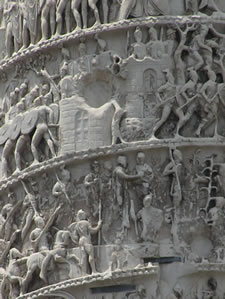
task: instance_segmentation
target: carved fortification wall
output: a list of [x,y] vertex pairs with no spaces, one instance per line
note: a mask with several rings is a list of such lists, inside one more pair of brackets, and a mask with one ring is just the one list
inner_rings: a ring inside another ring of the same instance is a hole
[[225,299],[225,57],[225,0],[0,0],[0,225],[0,299],[64,298],[69,299]]

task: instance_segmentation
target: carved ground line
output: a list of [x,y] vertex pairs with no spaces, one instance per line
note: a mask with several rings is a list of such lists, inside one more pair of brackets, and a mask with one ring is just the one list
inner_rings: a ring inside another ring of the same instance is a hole
[[191,23],[206,24],[225,24],[225,17],[219,17],[199,16],[168,16],[150,17],[133,19],[120,21],[109,24],[104,24],[95,26],[87,29],[77,30],[73,32],[64,35],[58,36],[54,36],[48,40],[44,41],[41,41],[36,44],[29,47],[12,55],[12,57],[2,61],[0,64],[0,71],[5,71],[12,66],[21,62],[27,58],[37,53],[45,51],[51,48],[56,47],[64,43],[78,40],[81,37],[87,37],[93,35],[98,32],[105,32],[117,30],[125,30],[137,26],[159,25],[178,24],[187,24]]
[[35,176],[44,172],[58,168],[61,165],[65,164],[69,165],[70,163],[79,162],[83,160],[104,158],[107,156],[117,156],[120,154],[125,154],[129,152],[140,151],[144,151],[154,149],[164,148],[168,148],[171,146],[177,148],[183,148],[192,146],[197,147],[225,147],[225,138],[219,140],[215,139],[208,140],[207,138],[198,140],[189,138],[188,140],[173,140],[175,139],[160,140],[156,139],[150,143],[145,141],[141,141],[134,143],[128,143],[91,149],[85,151],[69,153],[67,154],[61,155],[38,164],[37,165],[28,167],[22,171],[18,174],[13,174],[6,179],[0,182],[0,193],[4,192],[9,188],[13,187],[17,184],[22,180],[30,178],[31,176]]
[[17,297],[17,299],[31,299],[38,298],[41,296],[43,296],[55,291],[65,289],[71,287],[77,287],[82,285],[88,285],[97,282],[104,282],[108,280],[116,282],[115,280],[120,280],[120,279],[138,276],[156,275],[160,272],[158,266],[150,266],[152,267],[147,266],[149,267],[144,267],[140,268],[124,270],[116,271],[112,271],[110,274],[106,273],[102,273],[91,275],[86,276],[68,280],[42,288],[32,292]]

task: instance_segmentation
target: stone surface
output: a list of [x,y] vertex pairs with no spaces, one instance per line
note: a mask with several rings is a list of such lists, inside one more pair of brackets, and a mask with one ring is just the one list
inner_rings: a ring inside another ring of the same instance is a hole
[[69,299],[127,299],[224,298],[225,252],[225,189],[224,122],[225,104],[225,5],[223,0],[142,0],[58,0],[2,0],[0,4],[0,170],[0,274],[0,299],[62,298]]

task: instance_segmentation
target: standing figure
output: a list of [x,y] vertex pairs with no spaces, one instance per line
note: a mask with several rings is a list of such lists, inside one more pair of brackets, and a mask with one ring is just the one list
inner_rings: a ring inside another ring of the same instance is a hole
[[37,107],[36,109],[37,117],[36,128],[33,136],[31,142],[31,149],[34,159],[34,164],[39,163],[38,147],[43,138],[45,140],[48,147],[49,148],[52,155],[54,157],[56,156],[56,152],[54,146],[55,143],[56,145],[56,141],[51,132],[49,128],[49,125],[53,124],[54,120],[54,113],[52,109],[45,105],[45,103],[41,103],[41,106]]
[[208,81],[205,82],[200,90],[201,96],[202,96],[204,100],[204,104],[202,107],[202,109],[204,113],[203,118],[200,123],[196,131],[196,136],[201,136],[201,133],[203,129],[205,129],[215,122],[214,135],[214,137],[219,135],[218,134],[218,110],[220,101],[225,107],[225,103],[224,101],[219,95],[219,86],[217,82],[216,81],[216,75],[214,71],[212,71],[209,67],[208,72]]
[[122,217],[122,233],[126,232],[130,227],[129,210],[130,212],[129,206],[130,208],[128,184],[127,186],[128,181],[133,181],[140,178],[141,176],[140,174],[136,175],[128,175],[127,172],[127,157],[120,155],[117,160],[117,165],[113,172],[115,193],[116,203],[119,207],[119,212]]
[[[177,135],[179,135],[179,133],[182,128],[190,119],[193,115],[193,113],[197,111],[199,94],[198,93],[198,82],[199,78],[197,73],[194,69],[193,67],[192,67],[188,69],[189,79],[181,88],[180,92],[181,96],[185,99],[185,104],[180,107],[179,109],[180,113],[180,117],[177,126]],[[183,113],[183,108],[186,107],[186,111],[187,112]]]
[[66,33],[69,33],[70,31],[70,25],[71,21],[70,17],[71,1],[72,0],[59,0],[57,4],[56,15],[57,28],[56,31],[58,35],[62,34],[63,20],[63,12],[65,15],[65,17],[64,17],[66,25]]
[[29,192],[24,182],[22,183],[26,193],[26,195],[23,202],[23,208],[25,209],[22,223],[21,228],[21,236],[22,242],[24,241],[27,235],[27,234],[31,227],[34,217],[38,216],[37,205],[37,200],[35,196]]
[[100,193],[102,204],[102,217],[103,221],[102,230],[102,237],[106,244],[109,243],[110,238],[109,231],[113,232],[112,231],[113,218],[114,210],[113,194],[112,169],[113,167],[111,161],[105,161],[103,165],[103,170],[101,173],[101,188]]
[[52,192],[52,193],[58,200],[59,202],[61,199],[62,203],[65,198],[71,206],[71,201],[68,194],[69,193],[71,184],[70,185],[71,176],[70,171],[65,168],[65,164],[60,167],[61,174],[61,178],[60,179],[56,173],[56,175],[57,181],[53,187]]
[[98,211],[100,192],[100,167],[99,162],[95,160],[91,164],[91,172],[87,175],[85,176],[84,180],[84,184],[87,194],[88,200],[88,204],[90,208],[91,212],[91,216],[92,214],[94,218],[96,217],[99,211]]
[[7,53],[7,57],[11,56],[13,52],[17,52],[20,49],[21,45],[21,25],[19,9],[18,3],[17,3],[13,1],[5,1],[4,12],[5,21],[6,25],[5,42],[6,51]]
[[155,242],[156,239],[158,235],[158,233],[162,225],[163,221],[163,212],[159,209],[152,207],[152,192],[144,197],[143,204],[143,208],[138,212],[137,217],[142,223],[142,229],[141,236],[142,240],[146,242],[150,241],[151,242]]
[[56,5],[57,1],[55,0],[41,0],[39,11],[40,13],[41,11],[41,26],[42,36],[42,40],[46,40],[49,39],[49,31],[48,33],[49,24],[50,22],[50,37],[54,35],[55,31],[56,23]]
[[140,28],[141,27],[136,27],[136,29],[134,33],[135,43],[131,44],[131,47],[130,51],[133,56],[137,59],[144,59],[147,55],[146,46],[142,41],[142,32]]
[[[96,3],[97,5],[98,0],[73,0],[71,6],[72,11],[77,25],[76,29],[81,29],[82,27],[82,23],[83,20],[83,27],[84,29],[87,28],[87,5],[94,11],[95,19],[95,24],[99,24],[101,23],[100,20],[99,12]],[[79,10],[80,4],[81,6],[81,11],[82,11],[81,15],[80,16]],[[81,22],[81,16],[82,14],[82,20]],[[107,0],[102,0],[105,1]],[[104,6],[105,8],[105,5]],[[107,11],[106,12],[107,14]]]
[[136,183],[136,192],[138,193],[139,197],[145,195],[147,195],[150,191],[151,183],[153,179],[153,172],[151,166],[146,163],[145,162],[145,154],[142,152],[138,152],[136,158],[136,173],[141,177]]
[[76,240],[81,248],[82,256],[81,262],[83,273],[87,273],[86,268],[86,257],[88,257],[88,261],[91,268],[91,273],[96,273],[96,267],[94,253],[94,248],[91,241],[91,235],[96,233],[100,230],[102,223],[103,222],[99,221],[97,226],[96,227],[92,227],[89,221],[88,221],[86,213],[82,210],[77,211],[77,220],[74,227],[72,232],[73,236],[73,240]]
[[[158,98],[161,101],[160,106],[162,106],[162,111],[160,120],[156,123],[153,129],[153,137],[158,130],[167,120],[169,116],[172,111],[179,117],[179,112],[177,102],[177,94],[176,89],[175,80],[171,72],[168,69],[164,71],[166,74],[167,82],[158,89],[157,94]],[[161,100],[160,94],[164,95],[163,96],[163,100]]]
[[170,189],[170,194],[173,200],[173,204],[175,208],[179,208],[180,204],[182,200],[182,192],[180,183],[180,179],[182,174],[182,170],[183,166],[182,161],[183,160],[182,153],[178,150],[176,149],[172,151],[170,148],[170,161],[165,168],[163,172],[163,176],[172,176],[172,181]]
[[37,37],[38,16],[38,8],[39,1],[35,0],[24,0],[24,1],[21,5],[21,12],[23,20],[23,31],[22,35],[23,43],[23,48],[25,48],[29,46],[29,40],[31,44],[35,44]]

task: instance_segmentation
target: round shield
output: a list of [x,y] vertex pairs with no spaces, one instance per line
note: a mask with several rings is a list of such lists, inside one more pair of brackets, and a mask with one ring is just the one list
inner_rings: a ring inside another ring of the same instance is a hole
[[9,136],[9,132],[10,126],[9,124],[4,124],[0,129],[0,145],[4,144],[7,140]]
[[38,110],[35,109],[35,110],[30,111],[24,115],[24,118],[22,122],[21,131],[22,134],[29,134],[34,128],[37,122],[38,118]]
[[21,115],[19,115],[15,117],[10,126],[9,131],[9,138],[12,140],[16,140],[19,135],[21,131],[21,127],[23,119],[23,116]]

